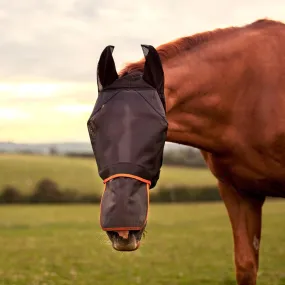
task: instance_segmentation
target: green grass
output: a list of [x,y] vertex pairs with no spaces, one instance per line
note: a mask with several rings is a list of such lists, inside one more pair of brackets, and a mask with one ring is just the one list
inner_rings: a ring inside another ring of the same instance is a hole
[[[151,205],[148,232],[139,250],[132,253],[122,253],[112,250],[106,236],[99,227],[98,220],[98,206],[0,206],[0,242],[1,246],[0,263],[0,285],[65,285],[69,284],[84,285],[133,285],[137,284],[158,285],[184,285],[188,284],[201,285],[220,284],[235,285],[234,273],[231,229],[225,209],[222,203],[214,204],[162,205]],[[265,203],[264,214],[259,285],[278,285],[285,284],[285,233],[284,228],[285,202],[275,201]]]
[[[103,186],[101,179],[98,174],[95,159],[89,158],[52,157],[48,156],[16,155],[0,154],[0,190],[7,184],[17,187],[23,193],[31,193],[34,189],[35,184],[40,180],[44,178],[48,178],[57,182],[60,188],[71,188],[79,191],[82,193],[101,193]],[[214,176],[206,169],[194,169],[163,166],[160,180],[157,187],[164,185],[171,185],[176,184],[194,186],[201,185],[205,186],[212,185],[216,183]]]

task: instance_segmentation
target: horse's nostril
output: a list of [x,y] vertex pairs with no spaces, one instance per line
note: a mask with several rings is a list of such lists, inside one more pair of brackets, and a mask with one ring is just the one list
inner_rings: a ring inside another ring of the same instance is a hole
[[117,231],[117,233],[119,236],[120,237],[124,239],[128,239],[130,234],[130,232],[128,231]]
[[106,232],[108,236],[112,241],[115,237],[116,237],[117,233],[113,231],[108,231]]

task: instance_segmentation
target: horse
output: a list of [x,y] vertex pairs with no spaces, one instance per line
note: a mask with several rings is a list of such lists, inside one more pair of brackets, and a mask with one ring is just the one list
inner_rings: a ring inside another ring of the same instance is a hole
[[[199,149],[209,169],[217,180],[219,192],[228,214],[233,236],[236,279],[238,285],[255,285],[257,281],[262,225],[262,208],[267,197],[285,198],[285,120],[284,116],[285,112],[285,23],[268,19],[261,19],[245,25],[213,30],[175,39],[156,48],[162,64],[164,78],[165,112],[168,123],[166,141],[193,147]],[[143,71],[147,59],[143,58],[137,61],[126,64],[118,74],[118,79]],[[128,240],[129,231],[118,230],[116,235]]]

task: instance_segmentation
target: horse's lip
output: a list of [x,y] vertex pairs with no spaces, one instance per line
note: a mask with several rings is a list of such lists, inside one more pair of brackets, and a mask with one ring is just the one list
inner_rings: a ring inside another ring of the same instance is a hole
[[131,243],[127,245],[122,244],[115,241],[115,242],[112,243],[113,248],[117,251],[136,251],[140,246],[140,241],[136,241],[133,243]]
[[118,236],[114,236],[111,238],[112,246],[115,250],[120,251],[134,251],[138,249],[140,245],[140,241],[138,240],[134,234],[130,233],[129,237],[126,239],[123,238]]

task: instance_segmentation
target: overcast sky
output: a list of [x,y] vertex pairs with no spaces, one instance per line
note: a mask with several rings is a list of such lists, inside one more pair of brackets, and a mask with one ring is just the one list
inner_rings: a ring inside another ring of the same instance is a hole
[[285,21],[285,0],[243,0],[237,1],[229,0],[201,1],[177,0],[146,0],[142,1],[124,0],[0,0],[0,141],[29,142],[89,141],[86,123],[95,102],[97,94],[96,77],[96,67],[100,54],[105,46],[110,44],[115,45],[114,56],[118,71],[127,61],[140,59],[143,55],[140,44],[150,44],[156,46],[179,37],[217,28],[235,25],[243,25],[265,17],[277,20]]

